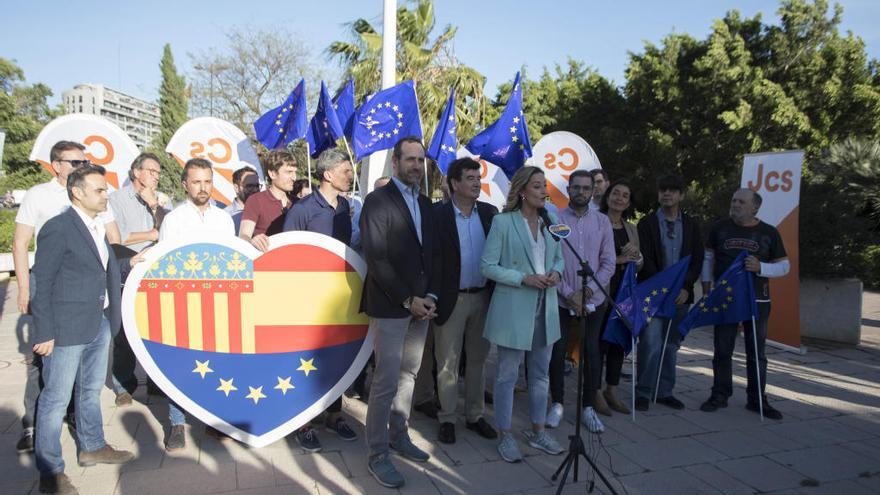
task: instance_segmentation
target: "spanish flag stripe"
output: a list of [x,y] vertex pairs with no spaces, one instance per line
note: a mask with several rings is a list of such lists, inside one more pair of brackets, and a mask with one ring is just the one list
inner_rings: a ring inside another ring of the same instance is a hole
[[156,342],[162,342],[162,321],[161,316],[160,293],[158,292],[151,291],[146,294],[147,299],[146,303],[148,316],[149,340]]
[[215,293],[213,296],[214,303],[213,310],[213,314],[215,326],[215,330],[216,352],[230,352],[230,340],[228,314],[228,295],[224,293]]
[[176,337],[176,345],[182,347],[189,347],[188,310],[188,302],[187,293],[180,291],[173,292],[174,302],[175,329]]
[[256,327],[256,353],[275,353],[304,351],[342,344],[364,339],[367,333],[368,325],[265,325]]
[[205,351],[215,351],[216,347],[214,313],[214,293],[203,292],[201,295],[201,313],[203,336],[203,346]]
[[138,292],[135,297],[135,316],[137,328],[142,339],[149,339],[149,329],[150,331],[148,308],[148,298],[146,293]]
[[306,245],[294,245],[265,253],[254,261],[254,272],[352,272],[355,270],[343,258],[321,247]]
[[161,327],[162,343],[173,346],[177,345],[176,334],[175,297],[173,293],[169,292],[162,292],[159,296],[161,308]]
[[200,350],[204,350],[202,323],[201,294],[191,292],[186,294],[188,306],[187,315],[188,313],[189,345],[189,349]]
[[228,304],[229,338],[229,352],[234,353],[242,353],[241,314],[241,293],[233,293],[227,295]]

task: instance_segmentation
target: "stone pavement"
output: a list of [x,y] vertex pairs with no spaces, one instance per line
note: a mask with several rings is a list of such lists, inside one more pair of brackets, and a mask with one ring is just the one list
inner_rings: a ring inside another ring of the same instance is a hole
[[[865,293],[862,344],[854,348],[810,343],[804,356],[769,348],[769,394],[774,405],[786,415],[784,421],[763,421],[745,409],[743,339],[735,357],[735,394],[728,408],[713,414],[697,410],[711,386],[712,334],[705,329],[693,331],[680,351],[677,395],[688,407],[680,412],[658,405],[632,419],[619,414],[605,420],[605,434],[584,437],[589,452],[620,494],[751,493],[861,494],[880,493],[880,293]],[[303,452],[291,437],[263,449],[252,449],[231,440],[219,441],[204,435],[204,427],[193,419],[187,428],[188,448],[172,455],[162,449],[168,408],[164,398],[148,397],[141,386],[131,407],[116,408],[109,388],[102,395],[106,436],[111,445],[136,451],[138,458],[126,466],[77,467],[74,441],[64,430],[63,441],[67,472],[82,494],[108,495],[233,493],[237,494],[314,493],[327,494],[395,492],[379,486],[367,472],[363,442],[345,443],[319,428],[324,451],[316,455]],[[408,483],[399,492],[426,494],[555,493],[551,476],[563,458],[538,453],[522,443],[526,462],[513,465],[500,460],[493,441],[483,440],[458,424],[458,443],[448,446],[436,442],[436,423],[415,412],[412,423],[414,441],[433,455],[429,463],[421,465],[395,458]],[[3,280],[0,285],[4,300],[0,317],[0,495],[36,493],[37,473],[32,455],[16,455],[14,446],[19,437],[25,372],[23,363],[25,325],[15,307],[16,283]],[[361,401],[345,399],[345,408],[362,437],[366,407]],[[515,406],[515,430],[528,428],[525,394],[519,393]],[[574,411],[569,402],[563,426],[553,432],[561,442],[573,431]],[[580,482],[566,486],[564,493],[585,493],[591,478],[581,463]],[[567,383],[571,402],[575,396],[574,373]],[[629,401],[629,382],[622,382],[622,397]],[[609,493],[596,478],[596,493]]]

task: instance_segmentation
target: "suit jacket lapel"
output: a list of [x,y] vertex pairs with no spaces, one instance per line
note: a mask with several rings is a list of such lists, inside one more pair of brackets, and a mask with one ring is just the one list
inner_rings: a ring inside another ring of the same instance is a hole
[[82,219],[80,218],[78,213],[71,207],[67,210],[71,216],[74,217],[73,224],[83,237],[98,262],[103,268],[103,264],[96,244],[91,234]]
[[456,256],[460,256],[460,240],[457,228],[457,220],[454,206],[451,200],[444,206],[444,220],[448,228],[450,239],[452,243],[453,250],[456,254]]
[[480,203],[478,201],[477,205],[477,209],[484,232],[484,233],[488,238],[488,234],[491,228],[492,218],[491,211],[487,208],[482,208]]
[[403,197],[402,193],[396,183],[392,180],[386,187],[391,188],[390,194],[392,198],[392,200],[398,208],[405,219],[413,235],[418,242],[418,237],[412,217],[412,215]]
[[515,229],[520,238],[521,243],[527,255],[527,258],[533,271],[537,272],[535,267],[536,260],[533,259],[532,243],[531,234],[526,227],[521,212],[517,211],[511,218]]

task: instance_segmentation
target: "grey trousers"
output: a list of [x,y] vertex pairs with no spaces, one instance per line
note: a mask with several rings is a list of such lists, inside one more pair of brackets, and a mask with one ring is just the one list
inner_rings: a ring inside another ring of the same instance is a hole
[[414,384],[422,359],[428,325],[428,321],[409,317],[405,318],[370,318],[370,330],[374,335],[375,367],[369,395],[366,422],[366,439],[370,458],[389,451],[389,441],[407,433],[407,423],[411,410]]

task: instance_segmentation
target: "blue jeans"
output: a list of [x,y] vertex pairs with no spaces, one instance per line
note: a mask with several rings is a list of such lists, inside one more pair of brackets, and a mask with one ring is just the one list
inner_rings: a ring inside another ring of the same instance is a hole
[[183,425],[185,422],[185,414],[183,410],[174,402],[170,398],[168,399],[169,415],[169,421],[172,426]]
[[[681,335],[677,329],[678,324],[687,314],[688,305],[679,305],[676,309],[676,314],[670,327],[670,318],[654,318],[639,334],[637,367],[638,371],[636,397],[652,399],[654,390],[657,385],[658,369],[660,367],[661,353],[663,362],[657,394],[658,399],[672,396],[676,377],[677,353],[681,343]],[[665,353],[663,353],[664,339],[668,328],[669,330]]]
[[90,452],[103,448],[105,444],[100,399],[100,394],[107,372],[109,345],[111,334],[109,321],[103,317],[100,329],[94,340],[86,344],[55,347],[51,355],[43,357],[43,373],[44,387],[38,399],[35,436],[36,463],[42,477],[64,472],[64,464],[60,439],[63,420],[72,392],[75,400],[77,437],[81,451]]
[[[755,317],[756,329],[753,337],[753,326],[751,320],[742,322],[745,342],[747,385],[747,399],[749,403],[758,404],[758,399],[756,367],[760,369],[760,396],[763,397],[766,386],[766,377],[767,361],[765,353],[765,344],[767,336],[767,324],[770,312],[770,302],[765,302],[757,303],[759,314]],[[711,395],[726,398],[731,397],[733,393],[732,374],[732,357],[734,352],[738,330],[738,324],[731,325],[719,325],[714,327],[713,386]],[[755,337],[757,341],[757,367],[755,352]]]
[[121,329],[113,340],[113,359],[111,375],[114,391],[117,395],[125,392],[133,394],[138,384],[135,374],[136,359],[123,329]]

